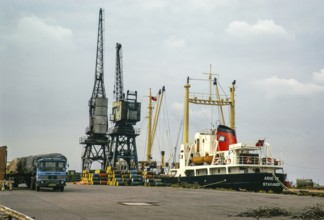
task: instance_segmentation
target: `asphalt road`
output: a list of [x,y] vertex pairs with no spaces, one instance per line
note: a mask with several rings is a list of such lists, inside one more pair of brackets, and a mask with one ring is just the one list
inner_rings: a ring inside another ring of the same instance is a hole
[[[157,220],[184,219],[252,219],[254,218],[236,217],[236,215],[249,209],[255,209],[261,207],[278,207],[283,208],[294,214],[300,214],[303,208],[320,204],[324,204],[324,198],[317,197],[275,194],[243,192],[224,191],[201,189],[187,189],[163,187],[121,186],[77,185],[69,184],[66,188],[64,192],[53,191],[50,189],[43,189],[39,192],[29,190],[21,187],[12,191],[0,191],[0,204],[25,214],[36,219],[79,219],[83,220],[90,219],[153,219]],[[284,217],[274,219],[291,219],[291,217]]]

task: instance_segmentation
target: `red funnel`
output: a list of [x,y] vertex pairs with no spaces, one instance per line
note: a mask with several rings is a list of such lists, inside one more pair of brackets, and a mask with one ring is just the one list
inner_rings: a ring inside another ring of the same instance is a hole
[[219,125],[217,129],[217,137],[216,137],[219,143],[218,146],[218,151],[225,151],[229,150],[229,145],[237,143],[236,135],[235,130],[229,127],[223,125]]

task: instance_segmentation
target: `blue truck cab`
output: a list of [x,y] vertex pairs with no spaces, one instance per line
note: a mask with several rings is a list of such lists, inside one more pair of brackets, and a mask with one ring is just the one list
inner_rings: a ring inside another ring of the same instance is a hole
[[57,190],[64,191],[64,187],[66,186],[66,170],[67,160],[64,155],[57,157],[42,157],[37,159],[36,164],[36,173],[34,181],[32,179],[32,188],[36,189],[38,192],[40,189],[40,187],[51,187],[54,189],[52,190]]

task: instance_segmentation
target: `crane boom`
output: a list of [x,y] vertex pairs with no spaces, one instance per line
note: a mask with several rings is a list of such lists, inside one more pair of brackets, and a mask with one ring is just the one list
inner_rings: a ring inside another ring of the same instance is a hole
[[[95,75],[94,86],[92,94],[89,105],[91,106],[90,110],[94,110],[95,99],[98,97],[106,98],[105,88],[104,83],[104,54],[103,50],[104,46],[103,27],[103,19],[104,21],[103,14],[103,9],[101,8],[99,12],[98,32],[97,41],[96,61],[95,70]],[[91,115],[95,115],[93,111],[91,111]]]
[[154,113],[154,118],[152,128],[152,134],[151,139],[152,145],[153,145],[155,137],[155,135],[157,127],[159,117],[160,113],[161,106],[162,104],[163,96],[165,91],[165,87],[163,85],[162,90],[162,92],[160,89],[159,94],[157,100],[155,114]]
[[114,92],[113,90],[115,101],[118,101],[124,99],[123,84],[123,74],[122,55],[122,45],[118,43],[116,43],[116,64],[115,77]]
[[178,132],[176,143],[174,148],[173,163],[174,165],[176,162],[176,157],[177,147],[179,143],[180,131],[181,133],[182,125],[183,121],[181,121],[180,126]]
[[[152,162],[150,161],[152,156],[152,146],[154,142],[155,135],[157,127],[158,121],[159,116],[162,103],[163,97],[165,91],[165,87],[163,86],[161,91],[160,89],[157,97],[153,97],[151,94],[151,90],[150,88],[149,95],[148,114],[148,127],[147,150],[146,159],[148,163]],[[153,110],[152,104],[152,100],[153,99],[157,102],[155,106],[155,110],[153,124],[152,123],[152,108]]]

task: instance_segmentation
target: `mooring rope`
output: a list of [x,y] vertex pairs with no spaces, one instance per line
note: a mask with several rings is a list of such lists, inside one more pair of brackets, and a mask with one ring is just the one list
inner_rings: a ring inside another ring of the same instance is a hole
[[274,178],[277,182],[278,183],[285,189],[291,192],[296,193],[290,189],[281,182],[277,176],[273,173],[272,174]]
[[226,182],[226,179],[222,180],[224,181],[221,181],[209,184],[202,186],[199,188],[203,188],[208,186],[215,185],[225,182]]

